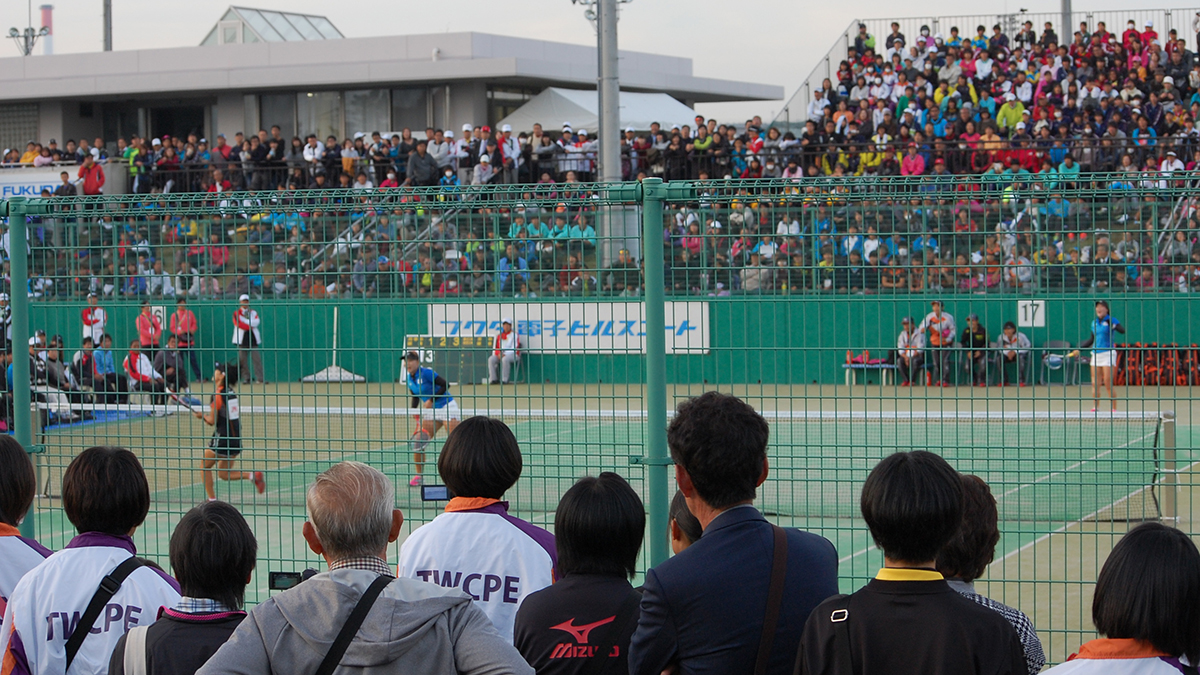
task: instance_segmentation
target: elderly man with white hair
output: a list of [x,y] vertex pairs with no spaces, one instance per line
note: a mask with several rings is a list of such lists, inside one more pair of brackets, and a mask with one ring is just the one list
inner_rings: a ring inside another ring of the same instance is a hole
[[218,652],[198,671],[200,675],[334,672],[371,674],[405,672],[447,674],[530,675],[534,672],[511,645],[500,637],[491,621],[463,591],[411,579],[393,579],[386,556],[389,543],[397,540],[404,517],[394,506],[394,486],[382,472],[359,462],[342,462],[319,474],[307,492],[308,520],[301,531],[311,550],[326,559],[329,569],[255,607]]

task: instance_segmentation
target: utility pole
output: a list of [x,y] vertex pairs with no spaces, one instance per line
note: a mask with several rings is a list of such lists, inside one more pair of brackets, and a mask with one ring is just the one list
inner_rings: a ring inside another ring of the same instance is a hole
[[1060,44],[1070,36],[1073,35],[1073,21],[1072,0],[1061,0],[1062,25],[1058,34]]
[[103,51],[109,52],[113,50],[112,29],[112,0],[103,0]]
[[597,23],[599,62],[598,84],[599,104],[599,177],[603,182],[618,182],[622,179],[620,148],[619,59],[617,26],[618,0],[598,0],[598,19]]

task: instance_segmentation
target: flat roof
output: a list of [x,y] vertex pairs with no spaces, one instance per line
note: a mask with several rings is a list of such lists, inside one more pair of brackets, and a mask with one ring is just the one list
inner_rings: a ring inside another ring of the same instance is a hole
[[[381,86],[409,83],[439,84],[480,79],[500,85],[596,86],[597,66],[596,47],[472,32],[294,42],[273,42],[0,58],[0,102],[166,95],[196,95],[243,90],[249,92]],[[667,93],[681,100],[708,102],[782,99],[785,92],[781,86],[694,76],[691,59],[621,50],[621,89]]]

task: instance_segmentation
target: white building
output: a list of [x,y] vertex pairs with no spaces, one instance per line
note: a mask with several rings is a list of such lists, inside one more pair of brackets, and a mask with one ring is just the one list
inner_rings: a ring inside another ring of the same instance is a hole
[[[359,131],[438,128],[457,129],[463,124],[493,124],[548,87],[595,88],[597,61],[595,48],[534,39],[475,33],[346,38],[326,18],[231,7],[197,47],[0,58],[0,146],[24,148],[25,142],[101,137],[111,144],[116,137],[173,135],[228,136],[278,124],[287,138],[312,133],[345,137]],[[685,103],[781,99],[784,92],[780,86],[696,77],[690,59],[637,52],[621,51],[622,90],[666,93]],[[548,126],[564,120],[546,120]]]

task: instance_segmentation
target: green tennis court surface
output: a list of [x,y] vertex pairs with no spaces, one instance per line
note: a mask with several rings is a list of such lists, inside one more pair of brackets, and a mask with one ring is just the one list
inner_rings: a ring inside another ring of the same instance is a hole
[[[844,590],[859,586],[881,563],[858,513],[858,493],[871,466],[896,450],[928,449],[940,453],[960,471],[979,475],[989,483],[998,501],[1003,536],[997,559],[1071,523],[1094,521],[1135,521],[1160,517],[1164,463],[1163,428],[1156,413],[1138,414],[886,413],[851,414],[766,412],[771,425],[771,477],[760,490],[757,504],[776,522],[817,532],[834,541],[842,561],[840,571]],[[383,407],[261,406],[244,396],[244,433],[248,447],[236,469],[268,471],[267,493],[258,496],[249,482],[217,482],[218,496],[240,507],[260,540],[258,574],[247,595],[252,602],[265,597],[266,571],[294,571],[320,565],[298,534],[305,517],[304,494],[313,477],[336,461],[352,459],[369,463],[394,478],[398,506],[406,515],[405,533],[438,515],[442,503],[421,501],[419,489],[407,486],[413,472],[407,440],[416,426],[406,410]],[[559,496],[580,476],[608,470],[623,474],[645,497],[644,469],[629,459],[644,454],[645,414],[639,410],[613,411],[482,409],[509,422],[520,443],[526,460],[522,479],[507,496],[514,514],[550,529]],[[108,421],[47,430],[40,479],[56,495],[62,471],[73,456],[91,444],[123,444],[138,453],[147,469],[153,495],[151,515],[135,536],[140,552],[167,566],[167,542],[179,515],[205,499],[197,463],[209,431],[188,415],[146,416],[143,411]],[[53,549],[63,546],[74,532],[59,508],[38,510],[38,538]],[[1190,433],[1180,428],[1176,447],[1191,448]],[[1181,469],[1193,461],[1189,450],[1175,450]],[[437,481],[433,463],[424,470],[427,482]],[[428,449],[439,448],[446,434],[442,431]]]

